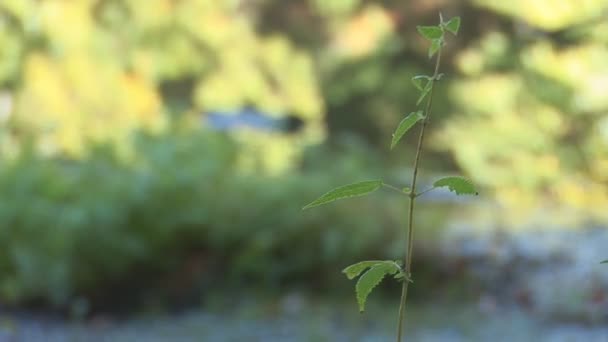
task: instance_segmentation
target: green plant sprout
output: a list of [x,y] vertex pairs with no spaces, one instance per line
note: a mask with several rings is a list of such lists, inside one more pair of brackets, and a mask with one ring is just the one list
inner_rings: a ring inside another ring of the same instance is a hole
[[412,172],[411,183],[408,187],[397,187],[380,180],[374,180],[359,182],[336,188],[324,194],[303,208],[307,209],[342,199],[366,195],[384,187],[409,197],[409,211],[406,229],[407,237],[403,260],[372,260],[359,262],[345,268],[342,272],[351,280],[358,277],[355,287],[356,297],[360,312],[364,311],[367,298],[374,288],[382,281],[385,276],[392,276],[403,283],[398,316],[397,341],[401,341],[404,322],[404,315],[409,283],[413,282],[411,268],[412,258],[414,223],[414,207],[416,198],[437,188],[445,187],[458,195],[477,195],[475,188],[468,179],[461,177],[445,177],[434,182],[432,187],[421,192],[416,192],[419,163],[421,158],[425,129],[428,123],[431,112],[435,83],[440,80],[443,74],[439,73],[441,58],[441,50],[445,43],[446,32],[457,35],[461,21],[459,17],[455,17],[445,22],[440,13],[440,23],[436,26],[418,26],[417,30],[421,36],[430,41],[431,45],[428,50],[429,59],[436,55],[434,71],[433,76],[419,75],[412,77],[412,82],[420,94],[416,104],[417,107],[426,99],[423,109],[412,112],[401,121],[392,136],[391,149],[395,147],[408,130],[420,122],[420,130]]

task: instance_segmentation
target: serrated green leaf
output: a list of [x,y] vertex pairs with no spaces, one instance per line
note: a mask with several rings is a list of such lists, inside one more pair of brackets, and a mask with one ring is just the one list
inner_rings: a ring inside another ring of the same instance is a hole
[[345,268],[342,272],[345,273],[348,279],[351,280],[360,275],[360,273],[369,268],[377,264],[384,262],[385,261],[379,260],[371,260],[369,261],[364,261],[353,264]]
[[433,39],[429,48],[428,54],[429,58],[432,58],[435,53],[439,50],[442,44],[442,39],[440,38],[438,39]]
[[[427,86],[427,85],[432,79],[433,78],[425,75],[417,75],[413,77],[412,78],[411,80],[415,87],[421,91],[425,91],[424,90]],[[423,81],[425,80],[428,82],[427,83],[423,85]]]
[[392,275],[401,271],[399,267],[395,262],[382,262],[373,266],[360,277],[356,285],[356,296],[360,312],[364,312],[367,297],[372,291],[382,280],[387,274]]
[[424,118],[422,111],[417,111],[411,113],[402,120],[399,124],[392,137],[391,146],[391,150],[396,145],[407,131],[417,122]]
[[359,182],[339,187],[328,192],[307,205],[303,209],[307,209],[313,207],[325,204],[341,199],[365,195],[378,190],[382,186],[383,182],[380,180],[374,180],[368,181]]
[[456,193],[458,195],[466,194],[469,195],[479,195],[471,181],[466,178],[462,177],[445,177],[434,182],[433,187],[448,187],[449,190]]
[[442,37],[443,35],[443,30],[438,26],[417,26],[417,29],[420,34],[425,38],[430,40],[434,40]]
[[460,17],[452,17],[448,22],[444,24],[445,29],[446,29],[453,34],[456,35],[458,34],[459,29],[461,21]]

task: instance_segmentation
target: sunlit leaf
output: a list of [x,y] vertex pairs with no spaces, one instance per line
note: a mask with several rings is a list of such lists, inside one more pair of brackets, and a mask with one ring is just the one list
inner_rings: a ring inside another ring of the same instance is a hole
[[443,32],[441,28],[437,26],[417,26],[417,29],[420,34],[425,38],[431,40],[439,39],[443,36]]
[[452,17],[448,22],[444,24],[445,29],[446,29],[450,32],[455,35],[457,35],[459,30],[461,19],[460,21],[460,17]]
[[445,177],[434,182],[433,187],[448,187],[449,190],[456,193],[457,195],[461,195],[465,194],[470,195],[479,195],[471,181],[466,178],[462,177]]
[[325,204],[341,199],[365,195],[374,191],[375,191],[381,187],[383,183],[381,180],[373,180],[371,181],[365,181],[351,184],[336,188],[328,192],[307,205],[302,209],[307,209],[313,207]]
[[396,145],[407,131],[417,122],[424,118],[423,111],[417,111],[411,113],[403,119],[402,119],[392,137],[391,146],[391,150]]

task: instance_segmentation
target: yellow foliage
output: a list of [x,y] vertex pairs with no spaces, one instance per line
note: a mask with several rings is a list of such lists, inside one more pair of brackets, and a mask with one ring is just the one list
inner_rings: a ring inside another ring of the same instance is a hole
[[42,29],[50,40],[54,48],[57,49],[59,54],[68,53],[73,49],[81,49],[91,42],[90,38],[93,32],[93,22],[90,13],[93,1],[89,0],[70,1],[68,0],[57,0],[53,1],[44,1],[40,3],[38,11],[41,18]]
[[[317,142],[324,136],[323,117],[323,101],[319,92],[313,64],[308,54],[298,50],[283,36],[260,36],[255,27],[255,18],[234,1],[194,0],[157,0],[144,2],[137,0],[98,1],[88,0],[2,0],[0,4],[0,23],[7,12],[20,22],[8,30],[0,29],[0,44],[10,47],[10,52],[0,49],[0,81],[20,79],[19,86],[11,90],[17,103],[11,120],[20,130],[36,137],[41,149],[48,153],[60,153],[78,157],[86,154],[88,142],[113,142],[123,151],[129,149],[129,138],[134,130],[161,131],[166,125],[167,102],[159,87],[166,82],[195,83],[191,99],[186,95],[178,100],[186,104],[192,99],[193,108],[179,108],[185,112],[236,111],[249,104],[274,116],[296,115],[305,122],[304,129],[296,136],[288,138],[279,134],[256,133],[255,143],[238,135],[250,137],[248,133],[232,132],[243,144],[243,151],[258,148],[268,152],[255,154],[268,169],[283,170],[292,162],[304,145]],[[26,30],[21,36],[21,27]]]
[[360,57],[368,54],[374,51],[382,41],[385,38],[391,33],[393,33],[395,28],[392,19],[386,9],[377,5],[368,5],[356,15],[351,18],[342,25],[338,26],[334,33],[335,36],[334,41],[335,48],[339,54],[351,57]]
[[[559,45],[543,39],[522,42],[520,53],[514,56],[505,35],[497,32],[487,33],[457,57],[455,63],[465,76],[451,85],[450,94],[458,109],[436,136],[438,144],[453,153],[459,165],[479,183],[495,191],[497,200],[508,210],[513,210],[529,220],[539,214],[538,210],[554,210],[561,221],[585,218],[608,220],[608,163],[606,157],[608,150],[608,120],[606,114],[608,103],[605,90],[608,86],[608,49],[602,42],[582,38],[577,44]],[[530,20],[532,24],[548,29],[567,27],[590,16],[589,7],[607,6],[600,1],[567,1],[535,0],[524,3],[520,1],[480,1],[476,1],[501,12]],[[539,17],[535,11],[542,7],[544,12]],[[573,10],[575,2],[580,8]]]
[[596,18],[602,11],[608,8],[608,2],[604,1],[590,0],[485,0],[475,0],[475,3],[479,5],[509,16],[513,16],[525,20],[528,24],[549,30],[558,30],[574,24],[580,23],[590,19]]
[[522,60],[525,66],[539,73],[564,84],[576,92],[575,108],[584,111],[594,111],[608,106],[608,99],[605,95],[605,90],[608,86],[608,48],[603,44],[593,43],[583,44],[570,48],[558,50],[547,42],[539,42],[526,51],[522,56]]
[[25,63],[24,86],[17,100],[17,124],[33,131],[44,145],[43,149],[48,152],[64,152],[76,156],[84,154],[87,141],[114,141],[122,143],[127,142],[131,132],[137,128],[162,129],[165,120],[162,114],[162,105],[155,88],[136,75],[129,76],[112,64],[95,62],[91,56],[73,54],[64,60],[54,61],[43,55],[33,53]]
[[226,50],[222,50],[217,60],[218,66],[208,76],[200,78],[194,93],[194,103],[201,111],[210,110],[237,111],[249,104],[270,116],[280,117],[288,114],[296,116],[305,122],[304,128],[297,134],[291,137],[279,134],[239,130],[232,133],[243,145],[243,164],[248,166],[257,165],[254,169],[272,173],[288,170],[298,158],[303,147],[308,144],[320,142],[324,138],[325,130],[323,123],[323,100],[317,86],[313,63],[309,56],[297,50],[284,38],[277,36],[272,36],[260,39],[250,35],[243,35],[238,43]]

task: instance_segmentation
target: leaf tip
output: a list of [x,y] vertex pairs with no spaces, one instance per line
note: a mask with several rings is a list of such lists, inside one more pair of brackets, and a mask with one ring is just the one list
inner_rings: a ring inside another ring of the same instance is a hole
[[460,27],[461,21],[461,20],[459,16],[451,18],[448,22],[442,24],[445,29],[446,29],[455,36],[457,35]]

